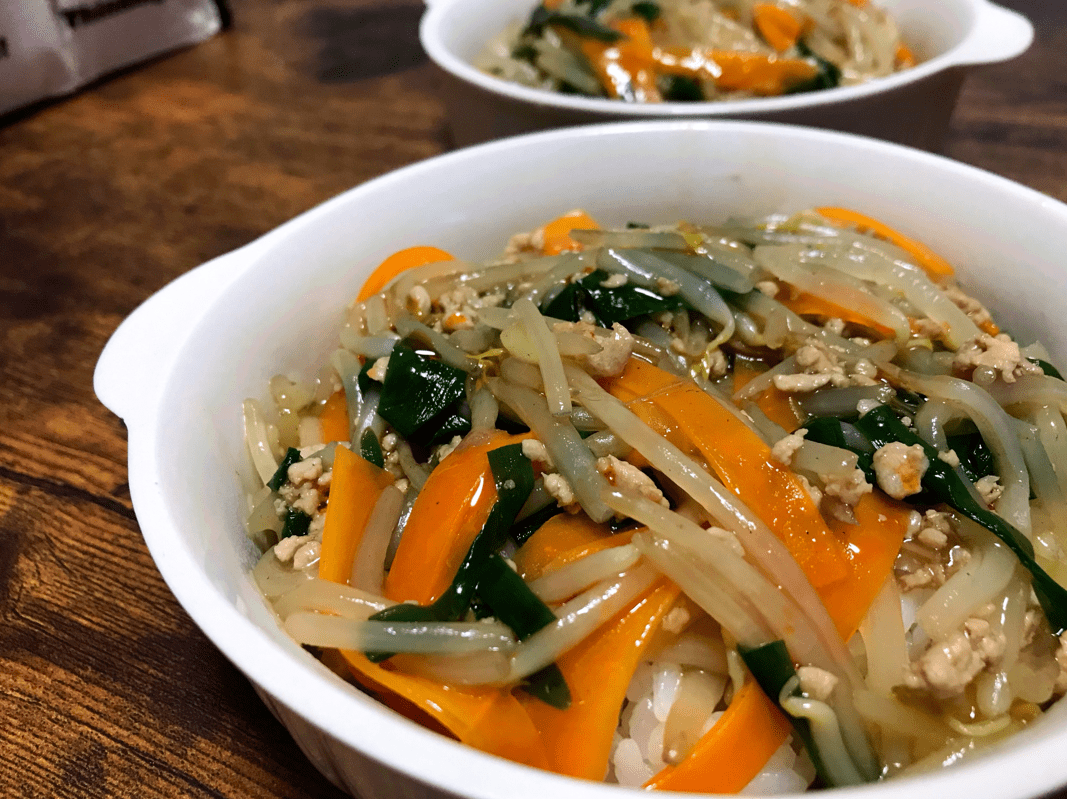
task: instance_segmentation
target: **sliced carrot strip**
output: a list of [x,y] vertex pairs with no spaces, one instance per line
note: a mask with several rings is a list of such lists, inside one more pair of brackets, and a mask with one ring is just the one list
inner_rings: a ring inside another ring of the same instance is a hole
[[571,514],[563,513],[549,518],[515,553],[513,559],[519,574],[527,581],[533,580],[555,567],[563,564],[558,561],[566,553],[586,549],[613,538],[608,528],[591,520],[585,513]]
[[624,35],[622,40],[610,43],[584,37],[580,42],[580,47],[609,96],[615,98],[631,98],[639,102],[657,102],[662,99],[656,83],[654,50],[648,26],[643,19],[633,17],[615,21],[611,26]]
[[603,382],[603,387],[617,399],[626,403],[649,396],[682,383],[683,379],[636,358],[630,358],[621,375]]
[[555,255],[565,252],[582,250],[582,245],[569,236],[571,231],[584,229],[593,230],[600,229],[598,223],[582,210],[574,210],[557,218],[546,224],[543,228],[543,252],[547,255]]
[[[793,432],[798,425],[799,420],[790,395],[771,385],[755,398],[754,404],[758,406],[768,418],[789,432]],[[739,391],[753,379],[767,370],[756,366],[767,366],[758,361],[736,357],[734,369],[734,392]]]
[[846,575],[844,554],[839,544],[829,531],[816,505],[795,474],[772,457],[769,448],[751,429],[697,387],[687,383],[652,400],[667,412],[723,481],[724,485],[746,501],[755,513],[780,537],[815,586],[833,583]]
[[753,21],[756,28],[765,41],[780,53],[788,50],[796,44],[803,30],[803,21],[788,10],[772,3],[757,3],[752,6]]
[[915,55],[906,44],[900,42],[895,52],[895,61],[897,66],[902,68],[913,67],[917,62]]
[[659,790],[707,793],[737,793],[751,781],[791,733],[790,724],[781,712],[752,680],[742,686],[721,718],[700,740],[687,758],[677,766],[667,766],[643,786]]
[[347,448],[339,446],[336,450],[320,553],[319,578],[347,585],[352,570],[353,560],[361,542],[364,530],[379,496],[384,489],[393,483],[393,477],[387,472],[370,463]]
[[811,80],[817,74],[818,68],[807,60],[793,59],[758,53],[693,48],[665,47],[654,50],[657,65],[661,73],[684,75],[700,79],[713,80],[718,88],[729,91],[745,91],[764,96],[780,95],[795,85]]
[[[549,566],[537,576],[542,576],[566,565],[576,562],[601,551],[629,544],[638,529],[632,529],[627,531],[611,534],[606,529],[604,536],[598,540],[594,541],[560,552]],[[527,579],[535,579],[535,577],[528,577]]]
[[[356,680],[373,693],[382,695],[382,700],[399,711],[421,722],[424,716],[430,718],[462,742],[483,751],[538,768],[550,768],[550,762],[540,736],[522,703],[504,688],[479,688],[446,686],[425,678],[404,674],[385,666],[371,663],[359,652],[341,650]],[[418,712],[411,714],[410,709],[398,705],[394,697],[400,697]]]
[[822,319],[839,318],[847,323],[860,326],[872,331],[882,338],[893,339],[896,334],[894,330],[866,316],[856,309],[847,308],[824,298],[805,292],[787,288],[774,298],[799,316],[814,316]]
[[348,441],[350,436],[348,410],[344,391],[340,390],[331,395],[324,404],[318,418],[322,427],[323,439],[327,443],[337,441]]
[[798,426],[799,421],[798,414],[794,407],[791,395],[772,385],[767,388],[755,399],[755,403],[769,419],[789,432],[793,432]]
[[855,633],[886,578],[890,574],[906,533],[911,508],[892,500],[880,493],[871,493],[864,496],[854,508],[857,524],[850,524],[832,519],[829,524],[834,533],[842,540],[847,541],[846,551],[852,572],[847,580],[821,588],[819,593],[844,640],[848,640]]
[[444,459],[431,473],[414,503],[384,586],[385,597],[398,602],[414,600],[420,604],[430,604],[447,589],[496,500],[497,494],[487,455],[489,450],[522,440],[525,436],[511,436],[497,432],[487,442],[457,450]]
[[934,281],[941,281],[954,275],[954,269],[946,260],[923,244],[906,236],[885,224],[872,218],[850,209],[839,207],[821,207],[816,209],[822,216],[839,225],[854,228],[860,233],[868,232],[893,244],[907,252],[915,258],[917,263]]
[[371,274],[364,283],[356,300],[362,302],[380,291],[396,276],[409,269],[437,262],[454,260],[454,256],[447,252],[432,246],[417,246],[398,251],[384,260]]
[[[699,454],[729,489],[742,498],[785,544],[815,587],[837,582],[848,574],[848,565],[841,545],[829,530],[814,502],[796,475],[773,458],[769,447],[735,415],[692,383],[685,382],[642,361],[631,359],[623,374],[606,385],[609,391],[619,397],[633,392],[621,390],[631,378],[642,385],[671,380],[669,384],[644,398],[629,401],[629,408],[656,429],[665,413],[674,424],[671,428],[658,430],[684,451]],[[646,410],[651,407],[659,412],[651,415]]]
[[522,700],[531,720],[540,733],[548,754],[551,770],[561,774],[598,781],[604,780],[620,709],[633,674],[646,652],[663,619],[675,605],[681,591],[671,583],[660,580],[628,609],[563,655],[557,663],[567,682],[571,697],[571,706],[565,710],[559,710],[532,698]]

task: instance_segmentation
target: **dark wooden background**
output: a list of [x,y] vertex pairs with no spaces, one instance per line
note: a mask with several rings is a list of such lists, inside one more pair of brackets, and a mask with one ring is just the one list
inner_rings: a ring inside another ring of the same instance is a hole
[[[0,797],[339,797],[339,793],[312,769],[240,675],[199,632],[165,588],[142,542],[128,496],[124,426],[96,401],[90,382],[95,361],[109,334],[147,296],[186,270],[244,243],[354,184],[448,148],[434,75],[417,42],[419,0],[233,0],[235,28],[203,44],[123,73],[66,100],[0,118],[0,782]],[[1038,29],[1036,45],[1016,62],[978,69],[968,81],[955,118],[948,154],[1067,201],[1067,4],[1061,0],[1006,0],[1029,15]]]

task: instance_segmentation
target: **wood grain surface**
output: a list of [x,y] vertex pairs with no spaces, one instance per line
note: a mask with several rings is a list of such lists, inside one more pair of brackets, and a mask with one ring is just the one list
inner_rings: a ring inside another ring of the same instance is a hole
[[[447,139],[433,74],[417,42],[420,0],[233,0],[234,28],[202,44],[109,78],[71,98],[0,118],[0,650],[0,797],[337,797],[341,795],[308,764],[244,679],[199,632],[162,583],[140,537],[128,494],[124,424],[96,402],[91,381],[94,364],[107,338],[123,318],[154,291],[195,265],[247,242],[352,185],[447,149]],[[1015,0],[1005,3],[1029,14],[1039,31],[1032,50],[1011,63],[977,69],[969,79],[955,117],[948,154],[1067,201],[1067,4],[1056,0]]]

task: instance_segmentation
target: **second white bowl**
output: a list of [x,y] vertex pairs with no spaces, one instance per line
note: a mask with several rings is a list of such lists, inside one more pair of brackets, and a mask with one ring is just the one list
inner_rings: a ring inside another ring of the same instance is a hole
[[1033,27],[1025,17],[984,0],[876,0],[897,19],[903,37],[921,61],[916,67],[869,83],[789,96],[715,102],[633,103],[563,94],[521,86],[481,72],[473,64],[489,40],[512,23],[526,20],[537,0],[430,0],[420,26],[421,45],[443,73],[443,95],[450,129],[456,145],[465,145],[525,132],[586,123],[631,119],[733,118],[790,123],[863,134],[932,151],[940,151],[948,132],[950,119],[966,72],[975,65],[1007,60],[1025,52],[1033,39]]

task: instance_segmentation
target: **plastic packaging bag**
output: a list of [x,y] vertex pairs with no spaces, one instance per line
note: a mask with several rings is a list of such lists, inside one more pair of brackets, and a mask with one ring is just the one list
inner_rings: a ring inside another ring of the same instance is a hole
[[227,14],[225,4],[214,0],[0,0],[0,114],[46,98],[68,94],[104,75],[162,53],[207,39],[221,29]]

